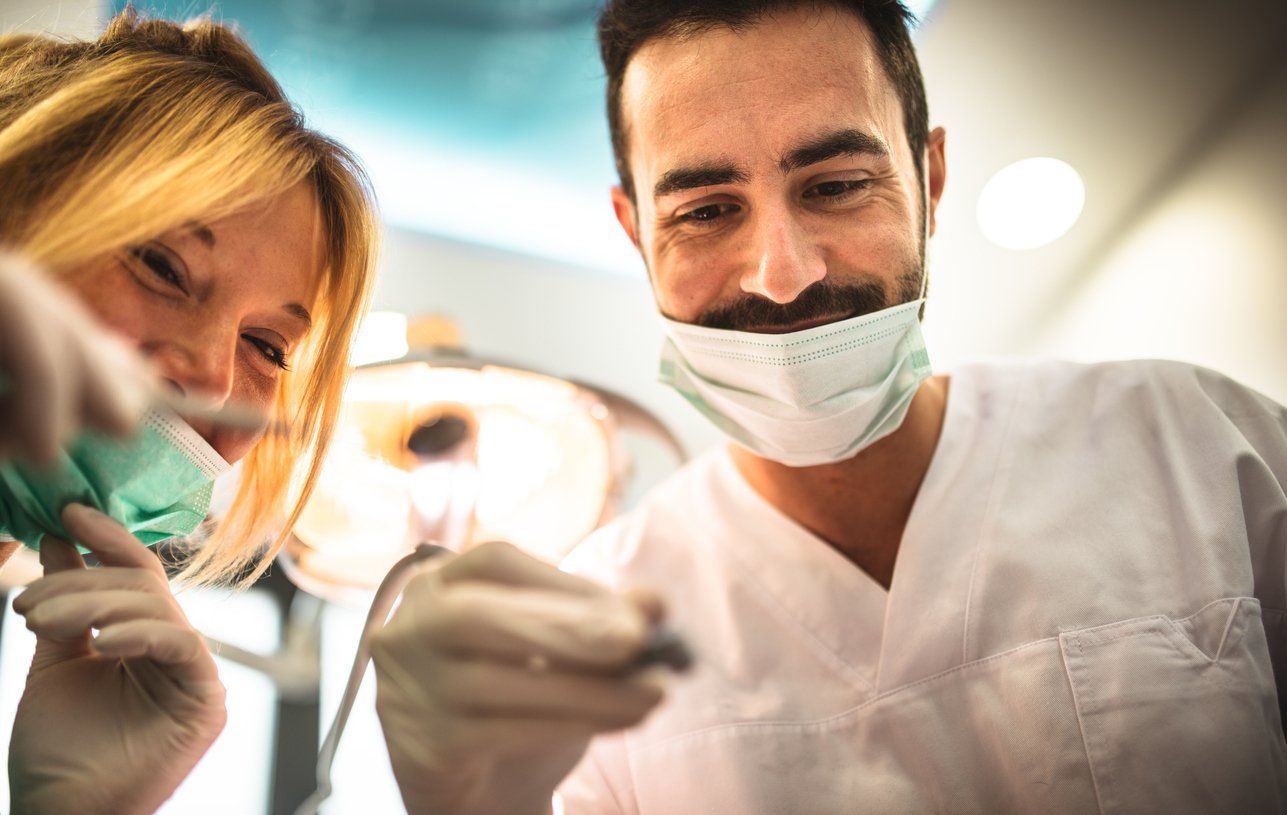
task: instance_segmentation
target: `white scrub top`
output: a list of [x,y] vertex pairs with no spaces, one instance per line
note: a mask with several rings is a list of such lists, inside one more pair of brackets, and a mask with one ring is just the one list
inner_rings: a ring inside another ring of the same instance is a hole
[[599,739],[560,791],[565,813],[772,815],[788,813],[1266,813],[1287,811],[1287,757],[1278,699],[1287,687],[1287,410],[1214,372],[1174,363],[1144,362],[1087,366],[1059,363],[965,366],[951,376],[944,431],[910,516],[888,592],[832,548],[768,504],[744,481],[723,449],[698,459],[651,493],[640,507],[589,538],[564,567],[615,586],[650,585],[663,591],[672,621],[688,640],[697,662],[644,725]]

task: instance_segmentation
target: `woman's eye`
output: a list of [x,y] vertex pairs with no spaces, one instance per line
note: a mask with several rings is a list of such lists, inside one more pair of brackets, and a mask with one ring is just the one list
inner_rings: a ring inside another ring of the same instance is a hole
[[187,295],[187,291],[183,283],[182,278],[175,265],[164,251],[152,245],[143,245],[132,249],[131,254],[145,266],[158,278]]
[[689,211],[678,216],[679,220],[690,223],[707,224],[718,220],[728,214],[737,210],[737,205],[731,204],[709,204]]
[[804,193],[804,197],[831,200],[837,200],[842,199],[868,186],[870,182],[864,178],[863,180],[840,180],[823,182],[812,187]]
[[285,350],[267,341],[253,335],[243,334],[242,337],[253,345],[258,353],[276,367],[283,370],[289,370]]

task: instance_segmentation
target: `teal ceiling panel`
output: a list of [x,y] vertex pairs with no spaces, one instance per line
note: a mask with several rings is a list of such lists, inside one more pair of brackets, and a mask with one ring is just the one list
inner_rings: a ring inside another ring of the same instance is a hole
[[604,81],[594,36],[594,21],[603,0],[241,0],[224,0],[213,6],[173,0],[144,0],[133,4],[144,13],[179,20],[207,13],[222,21],[236,24],[313,124],[349,145],[368,165],[386,221],[394,225],[543,256],[602,270],[639,273],[642,268],[614,221],[607,196],[615,177],[603,109]]

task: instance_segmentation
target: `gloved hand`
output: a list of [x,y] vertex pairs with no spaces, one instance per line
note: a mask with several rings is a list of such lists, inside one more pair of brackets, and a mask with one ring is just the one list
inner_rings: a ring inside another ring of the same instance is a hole
[[72,545],[46,537],[39,554],[46,573],[14,600],[14,608],[37,635],[37,647],[14,724],[9,759],[11,812],[36,814],[76,812],[85,815],[123,815],[153,812],[171,795],[221,731],[225,722],[224,689],[204,639],[188,622],[172,595],[160,560],[109,517],[86,507],[70,504],[61,516],[67,530],[98,557],[104,567],[88,569]]
[[16,456],[43,463],[52,461],[60,444],[84,426],[122,435],[135,427],[147,407],[156,380],[141,358],[118,338],[99,326],[80,303],[40,272],[14,256],[0,253],[0,459]]
[[390,622],[372,641],[377,680],[377,709],[399,785],[409,814],[538,815],[549,812],[553,790],[579,761],[593,735],[637,724],[664,695],[658,676],[629,671],[646,642],[650,622],[662,616],[660,602],[648,595],[622,596],[534,559],[507,544],[486,544],[411,579]]

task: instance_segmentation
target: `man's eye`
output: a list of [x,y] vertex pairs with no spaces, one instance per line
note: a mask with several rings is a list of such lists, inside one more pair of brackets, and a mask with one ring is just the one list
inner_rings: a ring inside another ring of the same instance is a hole
[[267,341],[249,334],[243,334],[242,338],[250,342],[263,357],[276,367],[285,370],[289,370],[285,350]]
[[803,197],[834,200],[842,199],[868,186],[870,182],[865,179],[862,180],[840,180],[823,182],[812,187],[804,193]]
[[155,276],[187,295],[187,291],[183,284],[182,277],[176,269],[175,265],[164,251],[150,244],[132,248],[131,254],[152,272]]
[[728,214],[737,210],[737,205],[731,204],[709,204],[689,211],[678,216],[681,221],[696,223],[708,223],[718,220]]

